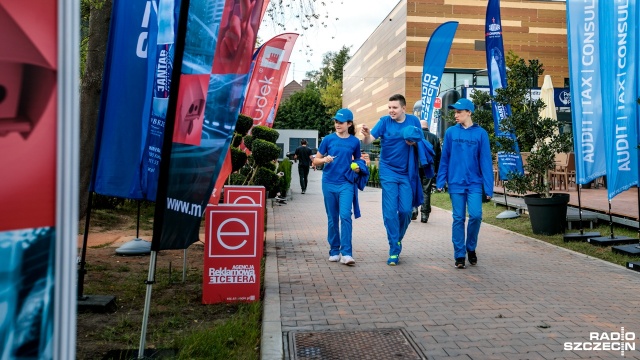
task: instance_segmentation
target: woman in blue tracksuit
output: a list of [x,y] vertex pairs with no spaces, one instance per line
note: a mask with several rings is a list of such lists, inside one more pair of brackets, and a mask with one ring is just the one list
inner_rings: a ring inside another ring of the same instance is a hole
[[[437,180],[437,188],[442,190],[447,183],[453,210],[452,239],[454,250],[455,266],[460,269],[465,268],[465,256],[471,265],[476,265],[477,261],[476,249],[482,216],[482,204],[483,188],[486,198],[490,199],[493,194],[493,177],[492,156],[487,132],[481,127],[472,121],[474,106],[470,100],[463,98],[448,107],[455,110],[455,118],[457,125],[450,127],[445,134]],[[465,215],[468,210],[469,220],[465,235]]]
[[338,110],[334,118],[335,132],[323,138],[312,165],[324,164],[323,170],[322,185],[325,207],[328,219],[328,241],[330,246],[329,261],[335,262],[339,261],[346,265],[355,265],[352,252],[352,209],[355,193],[355,186],[350,180],[350,172],[360,172],[360,168],[352,169],[351,165],[353,161],[361,158],[360,141],[355,135],[352,112],[347,108]]

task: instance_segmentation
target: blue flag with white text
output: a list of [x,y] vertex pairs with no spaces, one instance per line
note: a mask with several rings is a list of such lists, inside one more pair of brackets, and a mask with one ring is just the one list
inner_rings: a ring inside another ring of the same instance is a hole
[[587,3],[581,0],[567,0],[567,25],[570,78],[570,87],[572,95],[571,108],[573,140],[574,146],[577,184],[586,184],[606,174],[605,142],[603,124],[603,113],[600,70],[600,64],[598,0]]
[[147,68],[147,58],[150,42],[155,42],[156,26],[156,10],[153,2],[144,0],[125,1],[115,0],[113,4],[111,22],[103,80],[100,109],[98,120],[92,178],[90,190],[104,195],[135,199],[144,199],[137,174],[142,149],[141,142],[144,130],[141,117],[148,116],[149,102],[146,96],[153,70]]
[[[500,4],[499,0],[489,0],[486,12],[485,35],[487,65],[491,96],[495,96],[497,89],[506,87],[507,82],[500,12]],[[497,158],[500,180],[508,180],[508,174],[512,172],[520,174],[523,174],[523,166],[517,143],[515,143],[513,152],[498,152]],[[515,134],[510,131],[502,131],[500,122],[511,115],[511,110],[509,104],[501,104],[492,100],[492,107],[494,122],[495,133],[497,137],[505,137],[515,140]]]
[[434,110],[434,103],[437,96],[444,69],[458,24],[458,22],[452,21],[441,24],[435,29],[431,36],[426,48],[423,64],[421,96],[422,107],[420,119],[426,121],[429,127]]
[[624,2],[603,1],[599,3],[599,26],[601,60],[600,69],[602,92],[603,124],[605,143],[607,186],[607,191],[609,200],[613,199],[618,194],[627,190],[638,183],[638,170],[637,111],[636,64],[638,60],[636,56],[638,37],[637,33],[636,0],[629,0]]

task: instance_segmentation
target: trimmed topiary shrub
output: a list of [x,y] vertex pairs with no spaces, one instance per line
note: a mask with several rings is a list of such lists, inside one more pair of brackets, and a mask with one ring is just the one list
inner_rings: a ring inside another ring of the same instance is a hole
[[259,139],[253,139],[252,150],[252,155],[255,161],[257,166],[265,166],[273,161],[277,160],[280,153],[280,148],[274,143]]
[[253,119],[247,115],[241,114],[238,117],[236,124],[235,131],[235,132],[239,134],[241,137],[246,136],[251,129],[253,125]]
[[272,171],[263,167],[257,168],[251,185],[259,185],[264,186],[267,192],[277,187],[278,182],[278,176]]
[[243,168],[247,161],[248,156],[245,152],[237,148],[233,147],[230,148],[231,153],[232,165],[232,172],[236,172]]
[[254,139],[260,139],[275,144],[279,136],[279,132],[266,126],[256,126],[252,128],[251,132]]

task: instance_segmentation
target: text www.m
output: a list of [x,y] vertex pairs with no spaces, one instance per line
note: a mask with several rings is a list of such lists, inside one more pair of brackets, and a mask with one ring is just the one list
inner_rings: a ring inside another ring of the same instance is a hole
[[167,198],[167,209],[177,211],[182,213],[198,217],[202,217],[202,209],[201,205],[197,204],[190,203],[183,201],[171,198]]

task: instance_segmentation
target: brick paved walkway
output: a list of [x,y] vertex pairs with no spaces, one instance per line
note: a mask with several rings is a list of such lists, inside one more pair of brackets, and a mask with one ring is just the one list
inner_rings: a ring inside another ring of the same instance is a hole
[[[611,359],[622,358],[620,351],[566,351],[563,344],[589,341],[589,332],[619,332],[621,327],[640,336],[640,273],[569,251],[486,224],[482,225],[478,248],[478,265],[462,270],[454,269],[450,237],[451,213],[434,207],[428,225],[414,220],[406,233],[399,267],[386,266],[388,246],[381,215],[381,190],[368,188],[359,193],[362,217],[354,221],[353,243],[356,266],[352,267],[327,261],[326,218],[321,191],[321,171],[311,171],[307,194],[301,194],[294,165],[291,198],[287,204],[270,209],[267,242],[267,296],[271,288],[281,305],[274,310],[272,300],[267,300],[266,319],[279,313],[281,334],[271,332],[264,335],[277,341],[282,334],[285,343],[288,331],[323,330],[350,330],[400,327],[406,329],[429,359]],[[638,349],[625,352],[625,358],[640,359],[640,338],[631,343]],[[273,359],[279,356],[263,353],[263,359]]]

